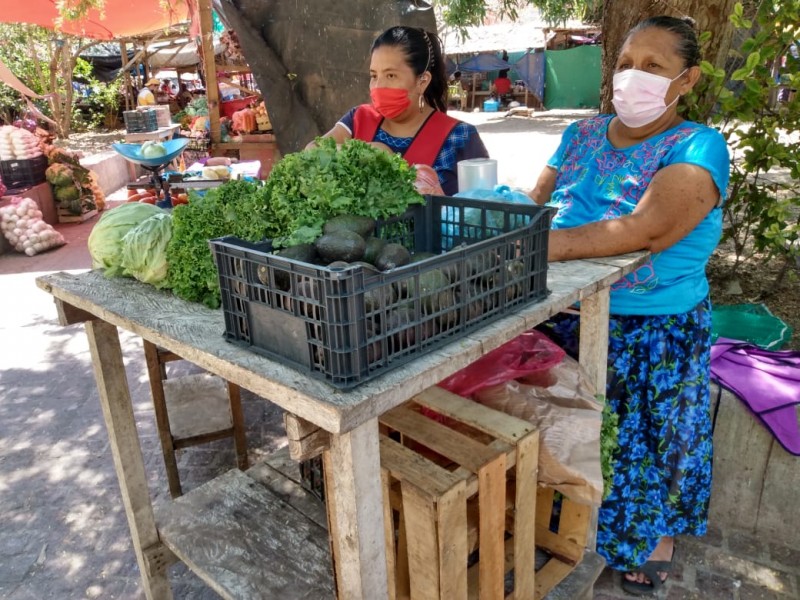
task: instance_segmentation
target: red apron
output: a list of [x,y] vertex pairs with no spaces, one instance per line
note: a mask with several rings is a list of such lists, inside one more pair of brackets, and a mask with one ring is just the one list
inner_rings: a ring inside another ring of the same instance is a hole
[[[425,122],[415,136],[411,144],[402,155],[409,164],[424,164],[432,167],[441,149],[450,133],[459,121],[446,115],[442,111],[435,110]],[[368,142],[374,141],[374,137],[384,118],[370,104],[364,104],[357,107],[354,116],[354,125],[353,138]]]

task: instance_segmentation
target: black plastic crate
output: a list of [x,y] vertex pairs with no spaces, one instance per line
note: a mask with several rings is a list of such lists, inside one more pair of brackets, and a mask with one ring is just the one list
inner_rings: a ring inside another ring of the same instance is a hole
[[338,389],[350,388],[448,343],[522,305],[546,297],[548,233],[553,209],[534,205],[515,204],[428,195],[425,206],[416,205],[403,216],[379,222],[375,236],[401,243],[414,252],[435,252],[434,257],[384,272],[356,266],[335,270],[273,255],[271,241],[254,244],[230,236],[210,241],[218,269],[226,328],[226,338],[325,380]]
[[133,111],[123,111],[123,117],[127,133],[136,133],[151,132],[158,129],[158,116],[156,111],[152,110],[137,110]]
[[47,156],[41,155],[31,159],[18,159],[14,160],[0,161],[0,178],[2,178],[3,184],[10,190],[17,190],[37,185],[46,181],[46,172],[48,165]]

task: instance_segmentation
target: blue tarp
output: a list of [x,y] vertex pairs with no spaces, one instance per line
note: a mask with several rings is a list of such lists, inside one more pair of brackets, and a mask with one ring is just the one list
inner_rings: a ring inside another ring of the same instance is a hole
[[484,72],[489,71],[496,71],[510,69],[511,65],[506,61],[499,58],[493,54],[479,54],[458,65],[462,73]]
[[523,80],[528,90],[542,100],[544,99],[545,81],[545,53],[542,51],[530,51],[524,55],[514,63],[514,69],[519,79]]

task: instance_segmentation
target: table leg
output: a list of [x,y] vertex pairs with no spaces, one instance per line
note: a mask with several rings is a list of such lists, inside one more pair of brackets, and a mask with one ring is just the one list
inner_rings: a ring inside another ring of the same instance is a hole
[[105,321],[95,320],[85,323],[101,405],[109,437],[110,445],[135,552],[140,570],[145,593],[148,600],[171,600],[172,596],[165,565],[152,557],[160,554],[159,549],[162,545],[159,539],[147,484],[143,459],[134,417],[117,328]]
[[330,529],[336,566],[338,599],[361,599],[368,600],[388,598],[388,591],[379,448],[378,421],[373,418],[347,434],[331,435],[330,449],[325,452],[325,464],[329,471],[326,475],[326,481],[330,483],[325,492],[329,508]]
[[[580,363],[587,373],[591,382],[595,385],[597,392],[605,397],[607,377],[608,359],[609,311],[609,289],[605,288],[581,300],[580,319],[580,344],[579,351]],[[593,508],[588,516],[593,524],[587,529],[589,533],[586,542],[586,548],[594,550],[596,545],[597,517],[597,509]]]

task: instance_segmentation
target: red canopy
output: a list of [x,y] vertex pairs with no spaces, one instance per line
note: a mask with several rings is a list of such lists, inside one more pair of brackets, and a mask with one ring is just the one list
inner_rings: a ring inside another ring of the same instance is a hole
[[3,0],[0,12],[0,21],[11,23],[30,23],[77,36],[105,40],[136,36],[167,28],[190,20],[190,7],[196,7],[195,0],[106,0],[102,12],[91,9],[86,17],[75,21],[64,20],[60,26],[56,26],[58,11],[55,0]]

